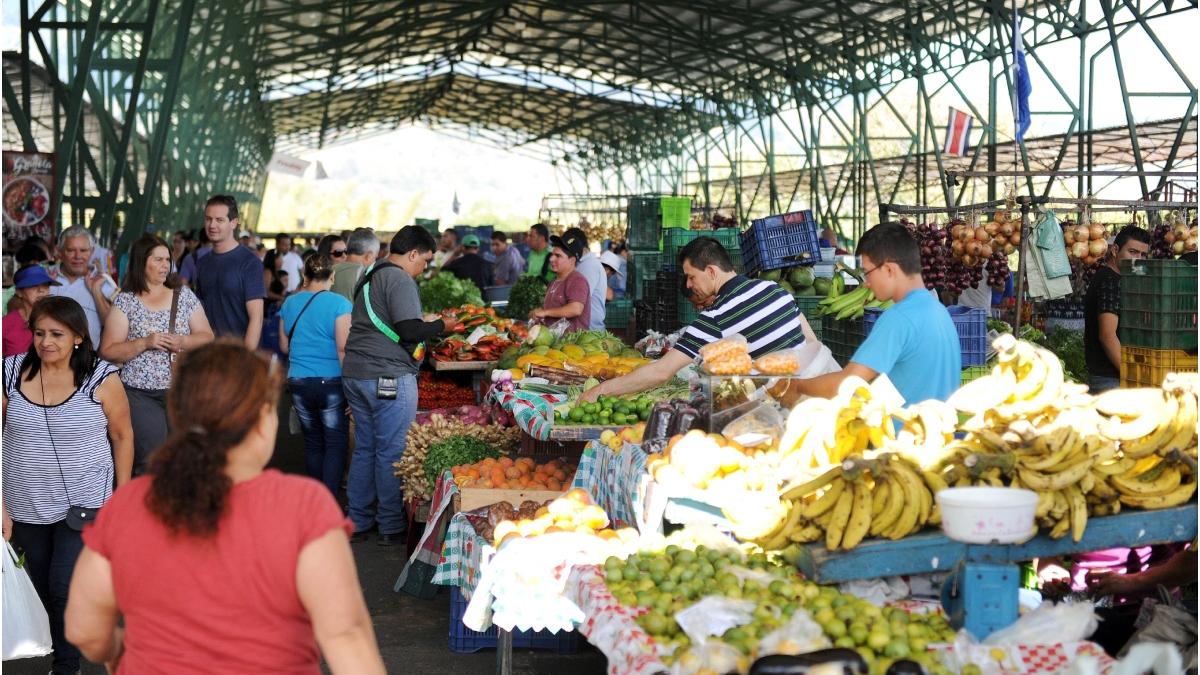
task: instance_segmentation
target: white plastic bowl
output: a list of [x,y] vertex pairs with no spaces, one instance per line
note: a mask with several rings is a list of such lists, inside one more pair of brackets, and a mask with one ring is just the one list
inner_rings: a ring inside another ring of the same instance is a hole
[[948,488],[937,493],[935,497],[941,511],[943,532],[950,538],[960,542],[981,544],[1022,542],[1030,538],[1033,532],[1034,518],[1038,497],[1035,492],[1023,489],[984,487]]

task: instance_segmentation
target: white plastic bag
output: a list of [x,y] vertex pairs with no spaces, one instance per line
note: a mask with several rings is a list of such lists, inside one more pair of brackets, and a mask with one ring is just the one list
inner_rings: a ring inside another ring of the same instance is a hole
[[1084,602],[1063,602],[1056,604],[1045,603],[1035,610],[1027,613],[1011,625],[988,636],[982,643],[989,646],[1054,644],[1083,641],[1092,635],[1098,626],[1098,619],[1091,604]]
[[26,570],[18,564],[17,556],[11,544],[6,543],[6,553],[3,560],[2,572],[3,576],[3,631],[2,640],[3,660],[9,660],[45,656],[53,650],[47,613]]

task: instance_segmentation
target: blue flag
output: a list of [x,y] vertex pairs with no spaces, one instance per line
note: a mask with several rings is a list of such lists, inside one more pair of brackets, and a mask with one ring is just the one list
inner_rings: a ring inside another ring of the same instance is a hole
[[1016,138],[1018,142],[1022,142],[1031,122],[1029,99],[1032,88],[1020,26],[1019,13],[1014,8],[1013,17],[1013,35],[1014,95],[1013,99],[1014,109],[1014,119],[1016,130]]

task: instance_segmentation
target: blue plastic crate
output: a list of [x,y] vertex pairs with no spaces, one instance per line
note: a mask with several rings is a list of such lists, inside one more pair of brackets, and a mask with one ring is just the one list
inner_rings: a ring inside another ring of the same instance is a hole
[[980,366],[986,363],[988,350],[987,329],[987,312],[982,309],[955,305],[947,308],[954,322],[960,341],[962,367]]
[[743,262],[746,273],[751,274],[775,269],[814,264],[821,261],[820,247],[816,222],[810,210],[806,210],[754,220],[750,228],[742,232],[741,237]]
[[[485,632],[476,632],[466,627],[462,621],[468,602],[457,587],[450,587],[451,597],[449,639],[449,650],[458,653],[472,653],[483,649],[496,648],[498,629],[494,625]],[[513,631],[512,636],[513,648],[548,650],[561,654],[570,654],[579,651],[580,635],[577,631],[561,631],[557,634],[546,631]]]

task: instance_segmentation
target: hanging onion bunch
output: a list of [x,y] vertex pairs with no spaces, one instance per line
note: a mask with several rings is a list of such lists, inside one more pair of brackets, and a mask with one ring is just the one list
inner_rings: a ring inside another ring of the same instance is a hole
[[948,229],[935,223],[916,224],[902,218],[901,223],[909,230],[920,247],[923,279],[927,288],[933,290],[944,287],[947,269],[950,262],[947,243]]
[[960,219],[952,220],[950,224],[951,250],[953,255],[964,267],[971,268],[978,267],[998,253],[1007,256],[1015,252],[1020,243],[1021,231],[1019,219],[1011,219],[1011,213],[1004,211],[997,211],[992,220],[975,227]]
[[1086,265],[1091,265],[1097,261],[1102,260],[1108,248],[1107,231],[1106,226],[1096,223],[1092,223],[1085,225],[1077,225],[1069,221],[1064,221],[1063,226],[1064,243],[1067,248],[1069,257],[1080,260]]

